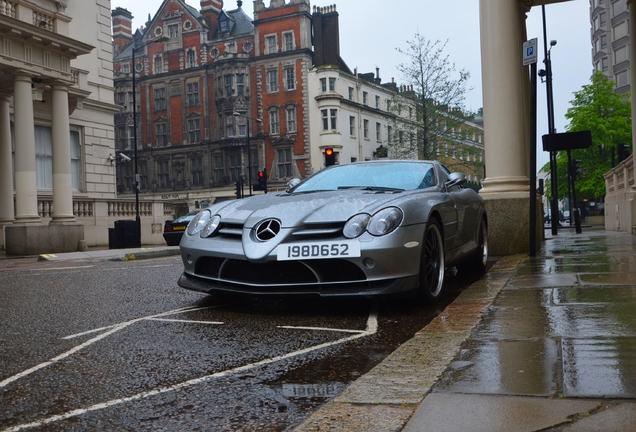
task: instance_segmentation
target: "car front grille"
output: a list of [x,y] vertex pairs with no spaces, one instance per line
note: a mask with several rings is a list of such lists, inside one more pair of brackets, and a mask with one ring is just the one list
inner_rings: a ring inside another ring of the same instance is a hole
[[365,281],[366,277],[363,271],[353,263],[345,260],[332,259],[328,260],[282,261],[260,263],[252,263],[248,261],[209,257],[203,257],[197,260],[195,267],[195,274],[202,277],[242,284],[253,285],[268,285],[315,284],[331,282],[350,282]]

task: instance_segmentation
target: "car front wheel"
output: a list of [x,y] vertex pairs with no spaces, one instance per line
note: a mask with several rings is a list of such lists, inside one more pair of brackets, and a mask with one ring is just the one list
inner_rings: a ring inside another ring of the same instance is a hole
[[424,238],[421,255],[419,296],[424,300],[431,302],[437,301],[440,297],[442,293],[445,273],[445,258],[443,241],[439,224],[436,219],[431,219],[428,224]]

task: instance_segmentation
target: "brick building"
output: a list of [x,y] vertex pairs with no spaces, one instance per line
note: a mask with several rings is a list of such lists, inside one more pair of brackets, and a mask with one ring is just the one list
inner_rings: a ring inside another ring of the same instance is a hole
[[353,73],[339,55],[339,17],[335,6],[310,8],[309,0],[270,0],[267,7],[262,0],[254,1],[254,18],[247,17],[239,0],[236,9],[224,10],[222,0],[201,0],[199,11],[180,0],[164,0],[152,19],[133,34],[132,16],[125,8],[112,11],[114,54],[114,83],[117,102],[123,109],[115,118],[117,154],[126,154],[131,161],[117,157],[117,190],[119,195],[134,194],[133,71],[137,72],[137,168],[142,199],[162,200],[173,205],[175,214],[182,214],[212,202],[234,198],[236,181],[243,180],[245,195],[249,194],[259,171],[266,169],[269,189],[284,189],[290,179],[309,175],[325,167],[324,149],[332,148],[339,164],[381,157],[377,149],[389,145],[391,113],[388,102],[397,92],[395,83],[382,84],[379,75]]

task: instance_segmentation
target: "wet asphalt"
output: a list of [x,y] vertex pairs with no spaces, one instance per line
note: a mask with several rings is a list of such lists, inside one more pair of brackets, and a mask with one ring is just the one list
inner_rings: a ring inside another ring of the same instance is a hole
[[[473,283],[427,325],[375,366],[344,388],[333,389],[335,396],[293,430],[300,431],[613,431],[635,430],[636,413],[636,235],[585,227],[581,235],[565,228],[555,237],[546,231],[546,240],[535,258],[524,255],[499,257],[488,273]],[[182,412],[192,410],[188,417],[198,419],[197,406],[182,406],[168,400],[164,407]],[[312,391],[310,387],[281,388],[283,392]],[[241,387],[241,381],[227,380],[227,389]],[[155,420],[141,418],[136,425],[157,424]],[[231,429],[247,431],[235,423]],[[263,427],[270,420],[261,418]],[[246,389],[245,400],[250,400]]]

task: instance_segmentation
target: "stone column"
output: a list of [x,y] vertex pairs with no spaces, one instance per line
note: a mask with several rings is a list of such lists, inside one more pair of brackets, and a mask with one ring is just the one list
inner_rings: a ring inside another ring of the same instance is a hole
[[14,77],[14,105],[15,161],[16,223],[42,223],[38,213],[37,193],[34,118],[31,75],[24,73],[16,73]]
[[525,40],[525,14],[519,2],[507,0],[480,0],[480,27],[482,58],[482,78],[484,111],[485,161],[486,176],[480,193],[486,202],[490,226],[490,247],[492,255],[500,255],[529,252],[529,206],[528,139],[527,102],[528,78],[527,69],[522,66],[522,47]]
[[66,85],[56,83],[51,86],[52,98],[52,152],[53,174],[53,214],[51,224],[58,224],[68,222],[75,222],[75,218],[73,214],[73,204],[71,162],[70,135],[69,127],[68,88]]
[[521,12],[518,2],[507,0],[480,0],[483,99],[484,107],[486,177],[481,194],[498,193],[527,193],[529,186],[524,149],[525,145],[524,108],[525,94],[524,71],[522,64],[522,47],[525,31],[520,25]]
[[[11,137],[9,104],[10,100],[9,96],[0,94],[0,225],[12,222],[14,218],[13,176],[13,172],[11,150]],[[0,238],[5,237],[1,234]]]

